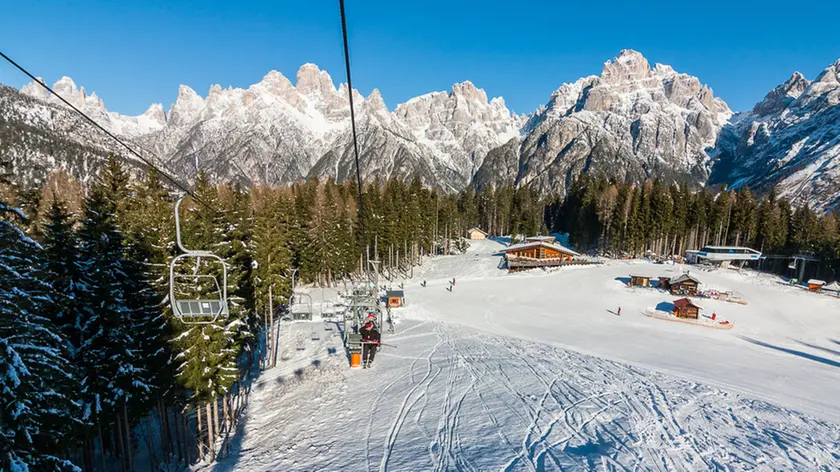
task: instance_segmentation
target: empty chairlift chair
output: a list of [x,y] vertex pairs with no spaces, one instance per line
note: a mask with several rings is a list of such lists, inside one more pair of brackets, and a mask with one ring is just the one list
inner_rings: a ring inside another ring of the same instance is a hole
[[[176,241],[178,246],[183,253],[175,257],[170,264],[170,301],[173,315],[185,324],[210,324],[221,318],[227,318],[229,314],[227,299],[227,269],[223,259],[209,251],[198,251],[188,249],[182,244],[180,226],[179,209],[183,196],[176,201],[175,208]],[[179,263],[191,259],[195,261],[194,274],[179,274],[176,269]],[[210,273],[198,273],[209,266],[206,261],[212,261],[220,266],[221,284],[217,275]],[[206,263],[202,266],[202,258]]]

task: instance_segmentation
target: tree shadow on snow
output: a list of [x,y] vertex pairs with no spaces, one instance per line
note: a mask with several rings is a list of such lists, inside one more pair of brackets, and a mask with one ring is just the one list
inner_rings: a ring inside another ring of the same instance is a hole
[[602,456],[609,455],[614,449],[614,444],[607,442],[605,443],[589,443],[577,446],[568,446],[563,448],[563,452],[571,455],[584,456]]
[[811,348],[825,352],[831,354],[835,356],[840,356],[840,351],[820,346],[804,342],[803,341],[795,340],[798,343]]
[[740,336],[738,337],[750,343],[760,346],[794,355],[795,356],[800,357],[827,365],[840,368],[840,362],[829,359],[793,349],[783,347],[770,344],[744,336]]

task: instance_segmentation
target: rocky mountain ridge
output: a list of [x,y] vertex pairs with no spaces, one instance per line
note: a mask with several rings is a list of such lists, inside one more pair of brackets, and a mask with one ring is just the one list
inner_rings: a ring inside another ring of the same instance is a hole
[[[695,188],[709,184],[747,185],[764,191],[775,185],[783,195],[826,209],[840,205],[836,195],[840,179],[836,158],[839,153],[838,61],[811,83],[799,73],[769,93],[752,111],[734,115],[726,104],[696,78],[659,63],[651,66],[641,53],[626,49],[604,65],[600,74],[560,86],[539,109],[527,116],[510,113],[502,98],[491,98],[469,81],[453,85],[450,92],[433,92],[416,97],[389,110],[377,89],[365,98],[354,89],[362,178],[417,177],[425,184],[446,191],[507,185],[532,186],[543,192],[562,193],[580,172],[598,173],[635,181],[658,177],[670,182],[687,182]],[[246,89],[213,85],[205,98],[183,84],[169,111],[155,103],[142,115],[131,117],[108,111],[100,98],[64,77],[53,86],[54,90],[106,128],[137,146],[180,179],[192,179],[200,169],[217,179],[236,179],[246,184],[285,184],[309,177],[344,179],[354,176],[353,152],[350,134],[347,84],[336,86],[329,74],[310,63],[299,68],[294,83],[276,70]],[[0,137],[0,154],[11,155],[15,173],[28,182],[39,182],[51,169],[64,168],[84,180],[94,171],[99,154],[123,151],[83,122],[39,85],[32,82],[18,91],[0,86],[0,124],[8,129]]]

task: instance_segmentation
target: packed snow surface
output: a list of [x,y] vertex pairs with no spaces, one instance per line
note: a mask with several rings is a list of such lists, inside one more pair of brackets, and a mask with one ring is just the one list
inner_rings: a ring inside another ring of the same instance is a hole
[[[687,470],[838,470],[840,458],[840,300],[785,285],[768,275],[634,262],[620,262],[510,275],[499,269],[498,242],[475,240],[468,254],[430,259],[405,284],[407,307],[394,311],[399,320],[394,334],[383,334],[383,341],[398,346],[381,350],[371,370],[349,370],[336,325],[321,322],[284,324],[278,367],[265,372],[255,383],[250,405],[229,450],[210,471],[394,471]],[[703,315],[715,313],[736,323],[732,330],[722,331],[645,317],[645,308],[677,299],[655,289],[627,288],[628,275],[673,276],[685,268],[701,280],[703,289],[733,290],[748,301],[748,306],[703,299]]]

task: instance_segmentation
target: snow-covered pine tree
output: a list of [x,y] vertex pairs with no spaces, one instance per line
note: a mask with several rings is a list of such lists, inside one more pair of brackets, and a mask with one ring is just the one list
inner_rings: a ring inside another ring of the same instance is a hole
[[90,419],[106,431],[110,426],[110,420],[115,419],[119,447],[115,448],[130,468],[128,457],[131,452],[130,438],[124,437],[129,428],[126,423],[128,403],[144,397],[151,391],[138,337],[138,328],[133,316],[135,289],[128,280],[133,271],[124,255],[123,238],[115,220],[115,206],[104,185],[94,185],[85,201],[82,226],[79,233],[81,257],[89,289],[88,316],[81,324],[81,343],[77,353],[78,364],[83,373],[83,393],[90,408]]
[[165,265],[168,259],[167,251],[171,237],[169,211],[170,199],[157,174],[152,171],[143,183],[129,186],[128,175],[120,162],[110,157],[100,177],[100,183],[110,204],[115,210],[116,222],[123,236],[124,256],[123,272],[120,281],[122,291],[126,294],[127,322],[134,327],[132,334],[136,343],[134,353],[144,367],[142,383],[149,388],[137,390],[129,405],[129,421],[133,424],[137,419],[145,416],[156,404],[157,400],[171,389],[174,383],[174,372],[171,366],[171,346],[168,340],[171,336],[171,327],[164,313],[164,301],[167,286]]
[[80,415],[80,404],[74,397],[79,388],[78,379],[71,362],[66,340],[57,327],[43,314],[52,310],[52,289],[43,278],[43,257],[41,248],[23,233],[15,223],[23,220],[23,213],[0,200],[0,470],[21,471],[58,471],[81,470],[63,457],[72,441],[72,435]]

